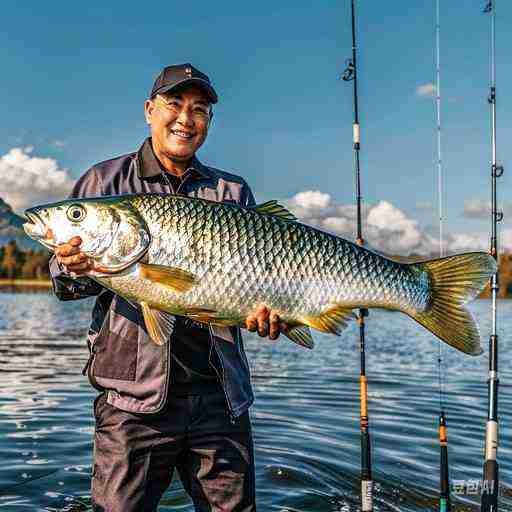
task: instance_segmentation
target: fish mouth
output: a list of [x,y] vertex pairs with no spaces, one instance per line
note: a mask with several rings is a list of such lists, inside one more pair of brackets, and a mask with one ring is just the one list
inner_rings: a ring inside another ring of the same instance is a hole
[[53,250],[56,245],[51,230],[47,228],[46,223],[42,219],[37,212],[31,209],[24,212],[25,218],[29,221],[23,224],[23,228],[26,234],[31,238],[37,241],[49,249]]

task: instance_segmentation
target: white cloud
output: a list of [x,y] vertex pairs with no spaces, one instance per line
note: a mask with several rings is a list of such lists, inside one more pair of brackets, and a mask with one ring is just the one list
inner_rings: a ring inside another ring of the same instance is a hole
[[66,142],[62,140],[58,139],[52,141],[52,145],[57,148],[60,149],[64,148],[66,146]]
[[[475,218],[486,219],[490,218],[491,212],[491,202],[483,200],[475,199],[464,201],[464,205],[463,216],[470,218]],[[504,213],[505,216],[508,217],[512,215],[512,202],[500,202],[498,205],[498,210]]]
[[295,199],[296,203],[306,208],[317,208],[324,209],[328,207],[330,203],[330,195],[319,191],[304,191],[296,194]]
[[434,96],[436,92],[436,86],[432,83],[425,83],[427,84],[422,84],[417,87],[416,90],[416,95],[420,97],[434,97]]
[[[406,213],[387,201],[381,201],[374,205],[366,205],[363,209],[363,234],[369,246],[386,253],[398,255],[417,254],[424,255],[437,254],[439,250],[439,242],[435,233],[430,233],[415,220],[409,217]],[[298,194],[286,202],[289,207],[302,222],[339,235],[350,240],[354,240],[355,234],[356,210],[353,204],[346,205],[333,203],[331,195],[317,191],[306,191]],[[448,254],[474,250],[488,250],[489,240],[487,233],[456,233],[445,235],[445,250]],[[506,230],[501,233],[501,244],[502,248],[512,249],[512,230]]]
[[65,198],[71,190],[74,180],[69,175],[67,171],[59,168],[57,161],[51,158],[44,158],[32,156],[33,147],[13,148],[6,154],[0,157],[0,197],[18,211],[30,206]]

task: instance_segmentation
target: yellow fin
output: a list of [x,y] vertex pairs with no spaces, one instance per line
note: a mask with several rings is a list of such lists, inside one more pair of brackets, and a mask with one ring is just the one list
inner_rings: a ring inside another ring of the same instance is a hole
[[326,333],[330,333],[339,335],[346,326],[348,321],[355,318],[352,308],[348,308],[345,306],[335,306],[318,316],[304,316],[299,320],[310,327]]
[[295,215],[275,200],[271,200],[264,203],[255,206],[250,208],[259,213],[277,216],[285,220],[295,221],[297,219]]
[[187,308],[183,314],[189,318],[198,322],[215,325],[222,326],[229,326],[236,325],[237,321],[234,319],[220,316],[217,311],[204,308]]
[[144,278],[159,284],[167,286],[178,292],[185,292],[197,284],[197,280],[195,276],[189,272],[178,268],[145,263],[140,263],[140,275]]
[[282,333],[295,343],[306,348],[311,349],[314,347],[314,342],[310,330],[307,326],[303,325],[299,325],[289,329],[288,331],[283,331]]
[[145,324],[148,333],[151,339],[158,345],[164,345],[169,340],[174,328],[174,317],[168,313],[152,308],[145,302],[141,302],[141,306]]
[[482,353],[479,330],[471,312],[465,308],[464,304],[473,299],[481,292],[491,277],[497,270],[496,261],[489,254],[481,252],[474,252],[441,258],[421,263],[417,266],[427,272],[429,276],[431,291],[431,303],[427,311],[420,312],[404,309],[403,311],[425,327],[442,340],[457,349],[467,354],[478,355]]

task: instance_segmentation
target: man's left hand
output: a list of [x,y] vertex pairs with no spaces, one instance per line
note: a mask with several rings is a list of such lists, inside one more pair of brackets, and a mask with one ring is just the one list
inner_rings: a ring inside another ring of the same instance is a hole
[[260,304],[257,309],[246,318],[246,328],[252,332],[258,332],[259,336],[263,337],[267,337],[271,340],[277,340],[281,332],[285,332],[287,329],[286,323],[281,321],[279,316],[276,311],[270,309],[263,304]]

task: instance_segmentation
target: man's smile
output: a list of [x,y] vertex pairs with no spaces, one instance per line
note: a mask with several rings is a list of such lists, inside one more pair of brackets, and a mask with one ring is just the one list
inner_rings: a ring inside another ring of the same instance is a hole
[[190,140],[194,137],[193,133],[177,129],[171,129],[171,134],[178,138],[179,139],[186,141]]

